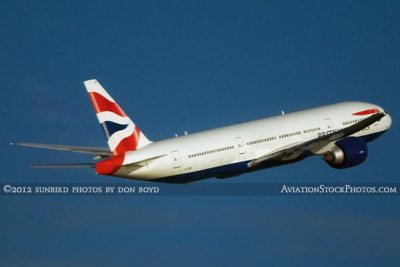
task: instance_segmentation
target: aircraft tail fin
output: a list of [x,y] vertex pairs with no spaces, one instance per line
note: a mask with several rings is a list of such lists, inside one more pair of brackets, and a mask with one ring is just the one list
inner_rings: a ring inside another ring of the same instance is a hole
[[101,85],[96,79],[84,81],[85,86],[99,122],[104,130],[108,143],[110,149],[114,155],[118,155],[123,154],[128,151],[133,151],[138,149],[151,143],[151,141],[149,140],[126,114],[116,102]]

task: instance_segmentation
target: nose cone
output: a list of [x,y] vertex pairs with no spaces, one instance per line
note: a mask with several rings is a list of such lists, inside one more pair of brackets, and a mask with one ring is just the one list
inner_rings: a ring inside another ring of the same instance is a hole
[[385,125],[386,129],[389,129],[391,127],[392,123],[392,119],[390,115],[389,114],[385,114],[387,115],[383,118]]

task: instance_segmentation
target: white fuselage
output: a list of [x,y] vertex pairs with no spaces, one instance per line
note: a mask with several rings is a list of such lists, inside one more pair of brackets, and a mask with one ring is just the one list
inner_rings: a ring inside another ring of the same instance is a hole
[[[147,180],[153,180],[163,178],[175,177],[178,181],[192,176],[194,180],[208,177],[240,174],[246,171],[246,163],[274,151],[294,144],[308,141],[329,133],[349,126],[369,116],[367,115],[352,115],[360,110],[375,109],[384,112],[382,108],[376,105],[362,102],[346,102],[335,104],[243,123],[164,140],[150,144],[135,151],[127,152],[124,159],[123,166],[113,175],[128,178]],[[391,117],[387,115],[380,120],[351,136],[370,136],[386,131],[391,125]],[[140,166],[129,166],[130,163],[151,158],[155,158]],[[329,145],[311,153],[315,154],[324,154],[330,147]]]

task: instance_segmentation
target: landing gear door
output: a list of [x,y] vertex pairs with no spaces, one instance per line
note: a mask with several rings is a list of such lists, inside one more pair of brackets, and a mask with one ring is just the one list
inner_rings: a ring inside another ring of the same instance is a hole
[[173,151],[171,152],[172,158],[172,162],[173,168],[180,168],[181,166],[181,159],[180,155],[178,151]]

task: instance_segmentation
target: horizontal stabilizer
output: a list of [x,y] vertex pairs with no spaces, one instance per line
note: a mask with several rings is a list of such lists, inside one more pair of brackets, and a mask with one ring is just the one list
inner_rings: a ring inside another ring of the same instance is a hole
[[91,154],[107,157],[112,155],[111,151],[107,148],[80,146],[55,145],[51,144],[29,143],[22,142],[20,143],[10,143],[10,145],[18,145],[22,146],[39,148],[55,150],[67,151],[71,151],[73,152]]
[[163,154],[161,155],[156,156],[152,157],[151,157],[138,161],[130,163],[124,166],[133,167],[141,167],[145,166],[150,162],[159,158],[161,158],[165,156],[167,156],[167,154]]
[[34,168],[94,168],[94,164],[92,163],[74,163],[70,164],[44,164],[32,165],[29,167]]

